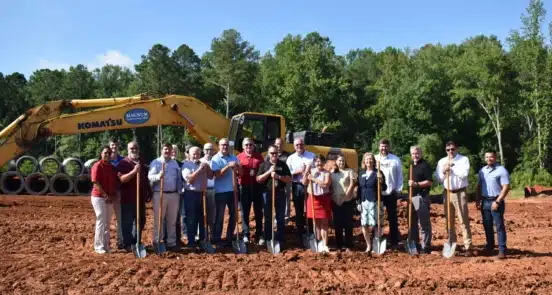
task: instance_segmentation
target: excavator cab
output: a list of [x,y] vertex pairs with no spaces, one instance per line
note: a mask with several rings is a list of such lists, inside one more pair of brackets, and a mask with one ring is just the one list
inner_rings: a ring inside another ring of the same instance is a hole
[[276,115],[270,115],[258,113],[243,113],[234,116],[231,120],[229,134],[230,147],[232,151],[242,152],[243,148],[242,143],[244,138],[249,137],[254,141],[257,152],[264,153],[268,150],[268,146],[274,143],[274,140],[279,137],[283,138],[285,122],[282,116]]

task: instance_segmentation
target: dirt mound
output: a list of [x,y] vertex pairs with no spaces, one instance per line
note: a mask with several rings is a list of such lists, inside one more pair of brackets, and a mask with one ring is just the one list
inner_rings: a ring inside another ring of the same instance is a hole
[[[552,198],[535,199],[507,202],[506,215],[508,233],[509,259],[499,260],[485,256],[465,257],[457,256],[449,260],[439,256],[445,236],[443,206],[438,204],[432,205],[432,220],[435,254],[411,258],[403,251],[390,251],[381,257],[369,257],[361,253],[365,246],[359,228],[355,228],[355,244],[352,252],[338,252],[332,249],[331,253],[318,255],[297,248],[292,220],[287,228],[286,250],[280,256],[271,256],[264,247],[249,246],[250,255],[235,255],[228,249],[222,249],[221,253],[210,255],[185,249],[179,252],[169,252],[160,257],[155,255],[150,245],[147,259],[136,260],[132,254],[117,250],[108,255],[98,255],[93,252],[94,213],[88,197],[56,197],[0,196],[0,245],[3,249],[0,259],[0,294],[60,294],[103,293],[142,294],[171,292],[205,294],[289,294],[312,293],[320,294],[347,293],[357,294],[370,292],[396,294],[552,294],[552,254],[546,244],[552,237]],[[476,250],[480,250],[485,241],[480,212],[470,203],[473,239]],[[149,244],[152,238],[152,212],[150,207],[143,241]],[[404,208],[399,209],[401,234],[406,238],[406,217]],[[112,226],[112,248],[115,248],[115,222]],[[458,225],[458,241],[462,241],[461,231]],[[334,244],[332,230],[330,246]]]

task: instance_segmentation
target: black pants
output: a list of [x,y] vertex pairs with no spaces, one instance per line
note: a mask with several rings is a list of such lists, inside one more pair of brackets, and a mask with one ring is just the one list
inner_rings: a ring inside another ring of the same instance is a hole
[[[128,248],[132,245],[137,243],[136,222],[137,212],[137,208],[136,204],[126,204],[122,203],[121,206],[122,226],[123,242],[124,247]],[[142,233],[144,229],[146,218],[145,204],[141,202],[140,207],[140,242],[142,239]]]
[[293,200],[295,211],[295,220],[297,228],[297,234],[299,235],[299,239],[301,239],[302,234],[305,233],[305,218],[304,214],[305,208],[304,209],[305,203],[305,192],[304,187],[301,183],[293,182],[292,186],[293,194]]
[[397,208],[397,194],[394,190],[390,195],[382,196],[384,205],[387,211],[388,219],[390,230],[389,240],[392,246],[398,245],[400,234],[398,227]]
[[251,210],[251,205],[253,205],[255,224],[255,237],[257,240],[263,237],[263,211],[264,203],[263,199],[262,190],[256,185],[246,185],[240,186],[241,198],[239,203],[241,210],[242,226],[243,236],[250,238],[250,229],[249,218]]
[[353,230],[353,211],[355,202],[351,200],[352,201],[345,202],[340,205],[335,204],[337,203],[332,202],[334,223],[335,231],[336,245],[338,249],[343,247],[352,248]]

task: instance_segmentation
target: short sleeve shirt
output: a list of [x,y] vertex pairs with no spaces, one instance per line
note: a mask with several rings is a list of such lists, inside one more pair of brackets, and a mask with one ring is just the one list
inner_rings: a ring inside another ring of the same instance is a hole
[[[414,182],[432,181],[432,174],[433,172],[428,162],[423,159],[421,159],[417,164],[413,165],[412,177]],[[430,188],[428,187],[423,188],[419,188],[413,185],[412,189],[413,195],[421,194],[425,195],[429,194]]]
[[241,173],[238,177],[239,183],[242,185],[256,184],[255,177],[259,168],[259,167],[263,161],[262,154],[254,152],[250,157],[244,152],[237,155],[239,162],[242,169]]
[[[286,163],[280,160],[277,160],[275,170],[278,175],[283,176],[291,176],[291,173]],[[260,166],[257,176],[263,174],[267,172],[273,164],[268,161],[264,161]],[[272,177],[269,176],[261,185],[269,192],[272,188]],[[284,190],[286,185],[283,181],[276,180],[276,189],[280,192]]]
[[[232,172],[229,168],[222,177],[215,177],[215,192],[218,193],[232,192],[234,190],[233,187],[232,176]],[[239,162],[236,156],[232,154],[225,156],[219,152],[212,158],[211,164],[211,168],[213,172],[219,171],[224,167],[230,162]]]
[[500,193],[502,189],[502,185],[509,184],[509,173],[502,165],[496,164],[491,167],[487,166],[483,167],[479,172],[479,182],[481,186],[481,190],[482,196],[488,198],[497,197]]
[[[100,184],[100,185],[107,195],[112,197],[116,195],[117,181],[117,175],[112,164],[101,160],[95,163],[91,169],[91,181]],[[104,197],[100,193],[94,185],[92,192],[92,196],[99,197]]]

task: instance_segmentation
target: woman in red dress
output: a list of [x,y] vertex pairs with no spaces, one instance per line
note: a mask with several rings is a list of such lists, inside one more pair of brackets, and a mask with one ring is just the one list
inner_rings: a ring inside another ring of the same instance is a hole
[[325,157],[321,155],[317,155],[314,159],[315,168],[307,167],[305,177],[303,177],[303,185],[308,186],[307,213],[307,218],[313,218],[316,229],[316,239],[318,240],[322,239],[324,244],[322,251],[325,252],[330,252],[327,245],[328,237],[328,222],[331,217],[332,208],[331,207],[331,190],[330,192],[331,181],[330,172],[324,168],[325,161]]

